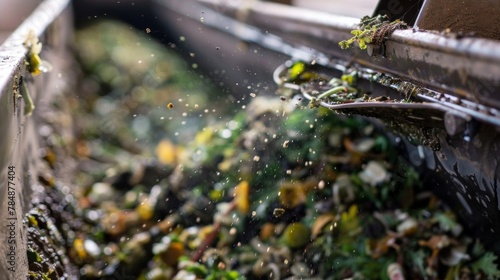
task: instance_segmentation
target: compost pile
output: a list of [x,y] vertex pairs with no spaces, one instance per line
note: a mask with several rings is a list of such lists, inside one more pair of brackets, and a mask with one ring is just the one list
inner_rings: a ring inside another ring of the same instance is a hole
[[[180,59],[168,46],[159,45],[143,32],[112,22],[104,22],[77,32],[77,49],[85,75],[76,92],[57,98],[46,122],[43,153],[46,167],[39,177],[41,193],[27,217],[31,279],[54,279],[77,274],[83,279],[433,279],[492,279],[500,276],[496,262],[497,256],[487,251],[479,241],[468,237],[453,212],[420,181],[416,172],[398,157],[393,143],[372,124],[363,119],[341,116],[322,108],[311,109],[300,97],[277,97],[256,86],[231,97],[220,93],[195,69],[197,65]],[[57,175],[69,171],[73,174],[67,179],[72,186],[60,182]],[[71,133],[63,133],[64,126],[73,128]]]

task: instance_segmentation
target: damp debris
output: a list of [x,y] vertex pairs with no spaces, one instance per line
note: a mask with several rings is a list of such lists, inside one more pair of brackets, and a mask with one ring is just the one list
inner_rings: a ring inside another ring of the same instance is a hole
[[[144,33],[113,22],[104,22],[78,32],[82,68],[88,73],[79,89],[59,99],[67,106],[55,105],[51,114],[58,113],[59,118],[44,118],[46,129],[52,131],[43,138],[40,154],[45,162],[37,182],[41,194],[24,220],[28,228],[28,257],[30,261],[30,279],[57,279],[74,275],[88,279],[415,279],[492,279],[500,277],[496,255],[478,240],[469,236],[452,209],[432,193],[430,186],[422,184],[417,172],[401,159],[389,139],[366,119],[336,115],[324,108],[311,109],[306,104],[281,101],[278,96],[262,94],[248,99],[244,110],[228,110],[227,96],[217,97],[217,91],[198,76],[190,74],[190,66],[166,49],[143,37]],[[120,41],[143,42],[141,48],[136,49],[136,44],[115,44]],[[176,99],[176,106],[170,110],[164,105]],[[72,122],[71,133],[65,133],[63,127]],[[58,178],[70,170],[70,178]],[[137,57],[129,59],[132,49]],[[147,60],[152,52],[156,59]]]
[[[27,51],[25,62],[28,72],[32,74],[32,76],[36,76],[42,73],[48,72],[52,70],[52,66],[48,61],[42,60],[39,55],[42,50],[42,41],[41,43],[33,30],[29,30],[23,43],[23,45]],[[30,116],[35,108],[34,103],[30,94],[26,79],[28,77],[19,76],[19,88],[18,90],[25,103],[24,112],[24,116]],[[16,92],[16,98],[19,96]]]
[[50,63],[46,61],[41,59],[39,55],[42,50],[42,41],[41,43],[33,30],[29,30],[24,42],[23,41],[23,45],[27,50],[26,65],[30,73],[35,76],[41,73],[45,73],[51,71],[52,67]]
[[351,31],[352,36],[350,39],[339,42],[339,46],[343,49],[348,49],[353,43],[357,42],[360,49],[363,50],[367,49],[368,44],[381,45],[387,36],[395,30],[402,28],[406,28],[407,24],[405,22],[398,20],[391,22],[388,19],[387,15],[377,15],[373,17],[365,16],[360,21],[359,28]]

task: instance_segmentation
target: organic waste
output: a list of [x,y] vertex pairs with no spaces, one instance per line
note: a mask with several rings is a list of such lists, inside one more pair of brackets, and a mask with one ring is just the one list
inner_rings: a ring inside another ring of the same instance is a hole
[[[76,274],[82,279],[435,279],[492,279],[500,277],[496,255],[486,250],[481,242],[468,236],[451,208],[432,193],[431,187],[421,183],[418,174],[398,156],[395,144],[376,126],[365,119],[337,115],[323,108],[311,108],[299,96],[279,98],[260,88],[250,88],[248,93],[234,93],[234,100],[221,93],[168,47],[159,45],[142,32],[108,21],[77,31],[77,51],[85,73],[76,92],[57,97],[52,112],[45,118],[43,155],[45,166],[37,187],[41,193],[26,218],[29,239],[30,279],[58,279]],[[70,178],[60,175],[70,171]]]
[[347,49],[355,42],[357,42],[360,49],[365,50],[369,44],[376,45],[381,45],[386,38],[386,36],[390,35],[393,31],[397,29],[405,28],[408,26],[405,22],[398,20],[391,22],[388,19],[387,15],[377,15],[373,17],[365,16],[361,18],[360,23],[358,28],[351,31],[352,36],[350,39],[339,42],[339,46],[343,49]]

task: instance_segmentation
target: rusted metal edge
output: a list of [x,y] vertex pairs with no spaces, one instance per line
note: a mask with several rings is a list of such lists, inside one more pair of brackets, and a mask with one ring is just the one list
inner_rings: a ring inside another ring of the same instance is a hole
[[288,44],[305,46],[335,58],[358,64],[377,71],[390,74],[440,92],[447,93],[492,107],[500,108],[500,42],[492,40],[469,37],[460,38],[457,34],[447,34],[413,29],[405,30],[395,30],[385,43],[385,56],[370,57],[366,52],[353,47],[348,50],[341,50],[337,43],[351,37],[350,31],[355,28],[359,20],[352,18],[340,16],[283,5],[259,1],[252,1],[250,5],[240,1],[194,0],[189,2],[191,7],[198,3],[217,12],[278,36]]

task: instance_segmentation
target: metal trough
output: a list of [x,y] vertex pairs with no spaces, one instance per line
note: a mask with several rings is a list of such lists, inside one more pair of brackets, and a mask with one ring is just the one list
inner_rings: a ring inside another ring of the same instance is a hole
[[[4,38],[3,43],[0,47],[0,199],[0,218],[2,225],[0,232],[2,239],[0,243],[0,279],[25,279],[28,271],[28,263],[26,251],[26,233],[22,223],[32,194],[31,186],[37,175],[38,144],[37,139],[37,110],[30,116],[23,114],[27,104],[25,98],[18,98],[17,94],[27,87],[36,105],[41,107],[50,98],[50,94],[62,90],[65,80],[69,79],[65,67],[68,67],[69,45],[72,29],[72,16],[69,6],[69,0],[49,0],[41,3],[14,31]],[[25,65],[27,51],[23,44],[30,29],[39,38],[43,44],[42,56],[51,63],[53,67],[52,71],[33,77]]]
[[[274,88],[270,77],[276,67],[289,58],[297,59],[322,65],[324,71],[335,71],[339,76],[344,68],[354,67],[365,76],[364,86],[381,95],[397,94],[406,83],[423,90],[417,96],[421,103],[412,104],[354,103],[327,106],[335,111],[358,114],[382,119],[387,127],[397,131],[393,138],[402,155],[422,173],[426,184],[431,184],[437,193],[457,209],[467,227],[500,253],[500,243],[495,235],[500,231],[500,161],[498,157],[500,150],[500,42],[478,32],[477,37],[467,33],[471,28],[461,30],[459,25],[453,27],[454,34],[448,30],[424,30],[417,27],[395,31],[385,40],[383,48],[364,51],[357,48],[342,50],[337,43],[352,36],[349,32],[358,26],[359,19],[341,16],[268,2],[256,1],[246,6],[243,1],[184,0],[156,1],[155,12],[179,48],[197,55],[193,61],[202,66],[217,80],[222,80],[234,95],[244,91],[247,85]],[[416,21],[420,12],[419,24],[424,26],[432,1],[426,1],[422,10],[401,2],[414,16],[408,20]],[[385,85],[368,80],[375,75],[384,75],[402,83]],[[418,143],[407,140],[411,133],[427,135],[425,141]],[[392,1],[381,1],[375,12],[388,12],[386,8]],[[174,40],[184,36],[185,41]],[[498,4],[491,11],[497,12]]]
[[[407,160],[419,169],[427,182],[452,205],[457,209],[466,225],[487,244],[500,253],[500,241],[495,237],[500,230],[500,115],[500,42],[485,34],[482,38],[439,30],[427,31],[416,28],[397,30],[385,40],[383,48],[376,48],[368,52],[357,49],[341,50],[338,46],[339,41],[347,39],[360,20],[354,18],[335,15],[267,2],[251,1],[249,6],[240,1],[194,0],[154,0],[140,2],[136,10],[130,9],[128,1],[123,2],[133,14],[121,15],[117,7],[109,5],[90,7],[84,1],[77,1],[76,17],[87,19],[89,15],[106,14],[108,10],[141,26],[154,26],[170,36],[158,38],[186,53],[197,53],[194,61],[231,95],[241,94],[250,86],[264,92],[272,92],[276,87],[272,77],[277,67],[290,58],[316,62],[326,72],[337,74],[347,67],[356,67],[368,76],[379,74],[406,82],[423,90],[418,97],[421,102],[412,106],[388,106],[366,104],[332,107],[337,111],[380,117],[387,125],[403,123],[405,128],[399,125],[399,134],[392,137]],[[24,116],[25,100],[16,95],[24,85],[28,88],[36,106],[41,107],[49,100],[52,93],[64,90],[65,82],[74,78],[68,75],[71,58],[69,45],[73,24],[70,0],[47,0],[42,2],[24,22],[8,36],[0,47],[0,191],[0,218],[4,225],[0,231],[5,240],[0,243],[0,252],[13,252],[14,258],[5,253],[0,256],[0,279],[23,279],[28,271],[26,252],[26,236],[22,221],[32,194],[31,187],[33,180],[37,178],[37,110],[30,116]],[[41,55],[53,65],[52,71],[33,77],[25,65],[27,51],[22,44],[31,29],[44,45]],[[431,1],[425,1],[422,8],[411,12],[416,24],[432,26],[425,18],[430,15]],[[372,83],[366,79],[363,86],[371,87],[372,91],[398,95],[398,86]],[[426,143],[409,142],[405,136],[415,131],[427,135]],[[384,5],[380,4],[376,11],[384,11]],[[135,18],[136,14],[153,16]],[[380,1],[388,5],[392,1]],[[182,35],[186,40],[177,40]]]

